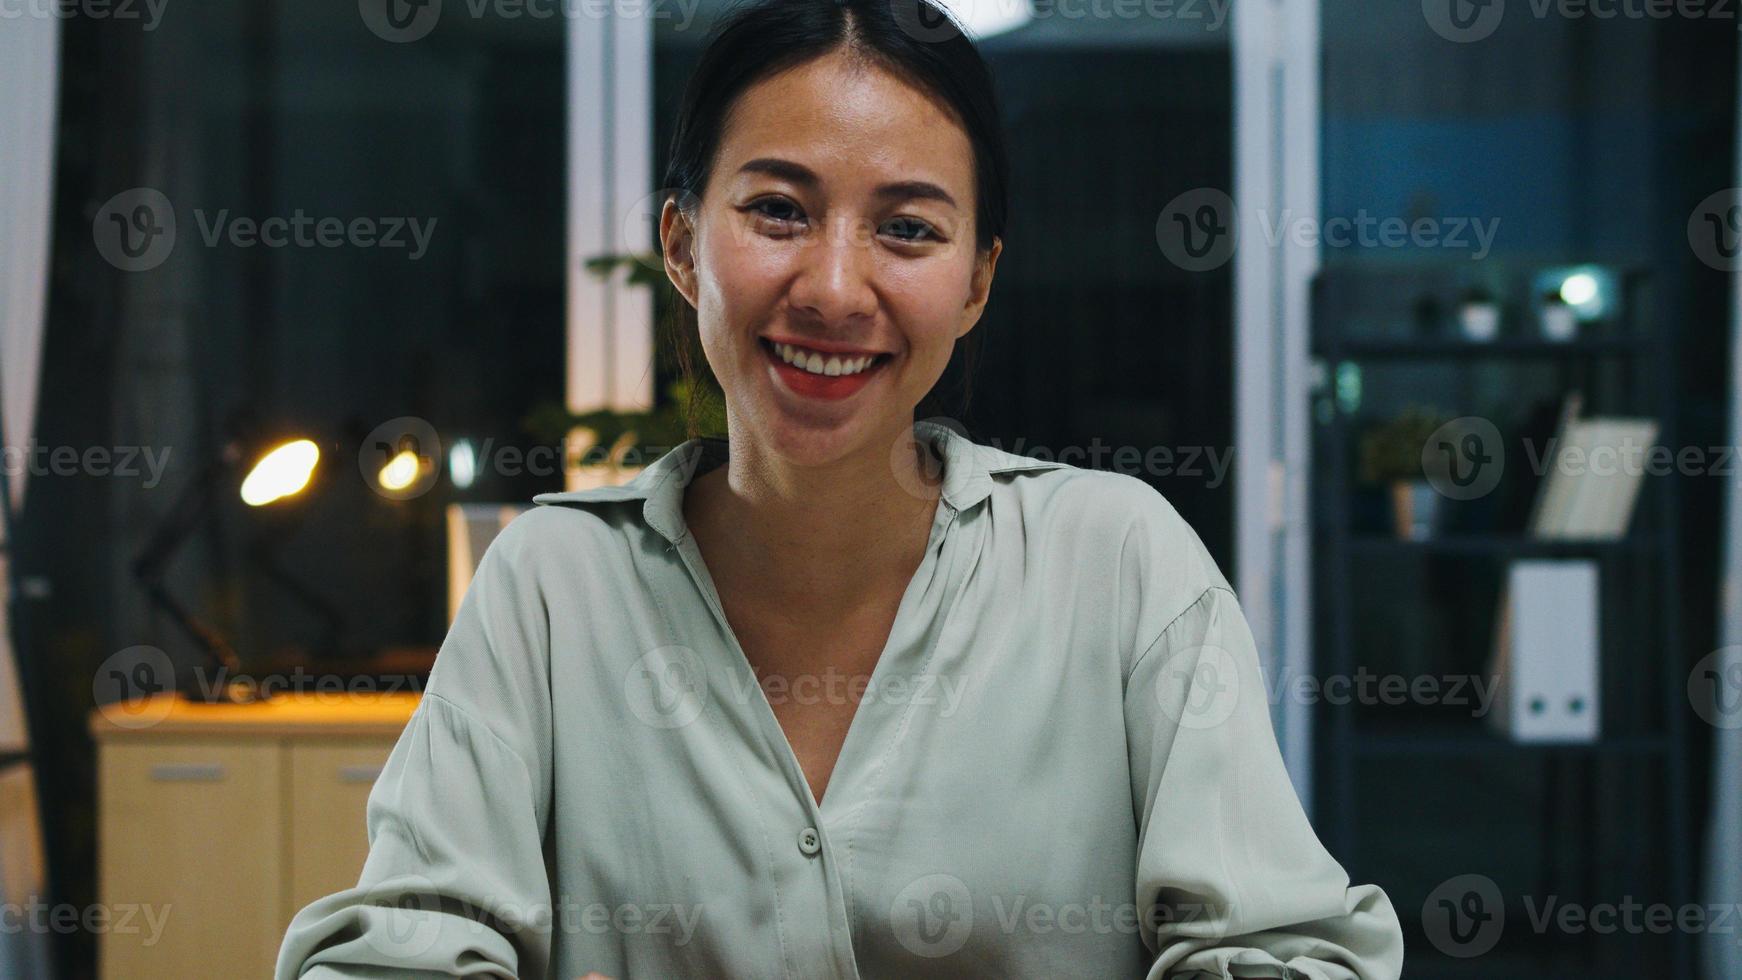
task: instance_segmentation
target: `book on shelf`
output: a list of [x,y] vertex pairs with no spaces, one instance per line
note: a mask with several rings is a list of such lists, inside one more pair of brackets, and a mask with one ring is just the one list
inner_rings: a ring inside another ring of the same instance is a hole
[[1542,458],[1548,465],[1531,508],[1527,531],[1532,538],[1612,540],[1626,535],[1643,480],[1645,461],[1660,429],[1656,419],[1609,416],[1578,417],[1584,400],[1581,392],[1574,390],[1565,399],[1556,432]]
[[[1502,580],[1494,628],[1490,672],[1497,686],[1496,711],[1487,719],[1497,731],[1517,741],[1593,741],[1600,736],[1600,568],[1594,560],[1538,560],[1511,561]],[[1529,537],[1540,539],[1615,540],[1627,535],[1644,476],[1644,463],[1660,429],[1655,419],[1607,416],[1581,417],[1583,394],[1575,389],[1564,399],[1553,438],[1544,451],[1548,469],[1538,486],[1527,523]]]

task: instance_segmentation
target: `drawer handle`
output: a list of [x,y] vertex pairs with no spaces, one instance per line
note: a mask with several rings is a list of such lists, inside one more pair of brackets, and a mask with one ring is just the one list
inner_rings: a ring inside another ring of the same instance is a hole
[[150,777],[153,781],[168,782],[213,782],[225,780],[226,775],[226,766],[219,764],[158,764],[151,767]]
[[384,769],[384,765],[350,765],[339,767],[338,775],[341,782],[350,783],[374,783]]

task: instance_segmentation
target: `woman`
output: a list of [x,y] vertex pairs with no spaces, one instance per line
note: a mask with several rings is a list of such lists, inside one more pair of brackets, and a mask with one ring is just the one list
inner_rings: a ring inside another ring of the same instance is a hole
[[1002,454],[914,414],[985,307],[1001,245],[1007,170],[988,75],[975,50],[932,8],[880,0],[779,0],[742,9],[715,31],[684,97],[660,228],[666,264],[726,395],[729,439],[691,438],[622,487],[543,495],[490,546],[439,655],[424,698],[369,798],[370,853],[358,886],[311,903],[297,915],[279,953],[278,977],[493,976],[528,977],[1226,977],[1397,978],[1403,955],[1398,921],[1383,891],[1350,882],[1310,829],[1279,758],[1252,637],[1227,582],[1194,533],[1155,490],[1135,478]]

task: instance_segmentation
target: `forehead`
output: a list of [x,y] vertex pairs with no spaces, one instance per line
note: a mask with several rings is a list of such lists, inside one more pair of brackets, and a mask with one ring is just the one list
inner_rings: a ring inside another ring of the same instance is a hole
[[964,129],[947,104],[883,66],[835,52],[757,81],[738,96],[727,118],[717,156],[718,174],[730,180],[744,161],[758,157],[779,157],[802,163],[816,171],[825,183],[920,179],[940,184],[965,202],[972,197],[973,149]]

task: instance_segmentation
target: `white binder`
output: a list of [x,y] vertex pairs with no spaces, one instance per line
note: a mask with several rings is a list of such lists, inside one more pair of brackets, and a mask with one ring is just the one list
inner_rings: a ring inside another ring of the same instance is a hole
[[1499,691],[1489,721],[1498,731],[1519,742],[1591,742],[1600,736],[1599,656],[1600,646],[1598,566],[1593,560],[1520,560],[1510,564],[1496,627],[1494,668]]

